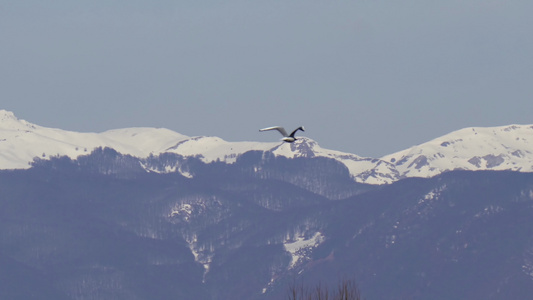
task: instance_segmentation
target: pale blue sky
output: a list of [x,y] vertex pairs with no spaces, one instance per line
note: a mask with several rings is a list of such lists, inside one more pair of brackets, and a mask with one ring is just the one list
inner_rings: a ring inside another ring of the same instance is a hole
[[471,126],[496,126],[514,123],[533,124],[533,1],[474,0],[470,1],[373,1],[367,0],[337,1],[140,1],[0,0],[0,108],[13,111],[18,117],[43,126],[86,132],[137,126],[164,127],[190,136],[203,135],[218,136],[229,141],[276,141],[280,137],[273,133],[258,133],[259,128],[276,125],[286,126],[289,131],[302,124],[307,128],[305,135],[317,141],[322,147],[367,156],[378,157],[404,149],[458,129]]

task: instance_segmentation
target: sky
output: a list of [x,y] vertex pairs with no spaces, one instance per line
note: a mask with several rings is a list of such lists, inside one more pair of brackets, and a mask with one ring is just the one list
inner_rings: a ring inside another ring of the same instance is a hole
[[189,136],[217,136],[228,141],[277,141],[281,136],[274,132],[258,132],[260,128],[279,125],[291,130],[302,124],[307,132],[299,133],[316,141],[321,147],[375,158],[402,150],[465,127],[502,126],[512,124],[533,124],[533,0],[372,1],[368,0],[335,1],[276,1],[207,0],[189,1],[154,0],[79,0],[0,0],[0,108],[14,112],[17,117],[42,126],[82,132],[95,132],[128,127],[164,127]]

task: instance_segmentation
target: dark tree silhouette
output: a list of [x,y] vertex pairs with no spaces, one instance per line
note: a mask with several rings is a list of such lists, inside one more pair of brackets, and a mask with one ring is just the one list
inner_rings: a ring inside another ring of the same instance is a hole
[[346,279],[342,279],[338,284],[337,288],[332,290],[320,283],[311,288],[302,284],[298,284],[294,283],[289,286],[287,294],[288,294],[288,300],[358,300],[362,299],[355,280]]

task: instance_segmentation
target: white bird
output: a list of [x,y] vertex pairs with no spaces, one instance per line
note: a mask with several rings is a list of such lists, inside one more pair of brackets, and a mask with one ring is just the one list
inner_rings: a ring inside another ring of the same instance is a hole
[[297,140],[294,136],[295,134],[298,130],[305,131],[304,127],[302,126],[299,127],[289,134],[288,135],[286,131],[283,127],[279,126],[273,126],[275,127],[270,127],[261,129],[258,131],[264,131],[275,130],[279,131],[282,135],[283,136],[282,140],[286,142],[291,143]]

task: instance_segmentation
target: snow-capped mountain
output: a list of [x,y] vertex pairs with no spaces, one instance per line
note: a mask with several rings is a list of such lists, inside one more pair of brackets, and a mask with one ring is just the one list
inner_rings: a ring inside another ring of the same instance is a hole
[[30,167],[29,163],[36,157],[45,158],[58,155],[74,158],[91,152],[96,147],[110,147],[121,153],[141,157],[146,156],[153,152],[160,152],[180,141],[188,138],[188,137],[166,129],[146,128],[132,128],[112,130],[101,133],[82,133],[43,127],[16,118],[12,112],[0,110],[0,169],[24,169]]
[[268,151],[278,156],[284,156],[289,158],[300,157],[326,157],[335,159],[345,164],[356,181],[377,184],[389,183],[397,179],[393,170],[387,167],[392,165],[375,159],[365,158],[355,155],[321,148],[315,141],[307,138],[301,138],[291,144],[275,142],[271,143],[253,142],[228,142],[216,137],[203,136],[195,137],[186,136],[167,129],[145,128],[130,128],[111,130],[100,133],[81,133],[52,128],[42,127],[17,118],[13,113],[5,110],[0,110],[0,169],[23,169],[28,168],[35,157],[46,158],[52,156],[66,156],[73,158],[90,153],[94,149],[98,147],[110,147],[123,154],[127,154],[141,158],[166,152],[179,154],[185,156],[196,156],[201,158],[203,162],[221,161],[232,164],[238,156],[249,151]]
[[463,170],[508,170],[524,172],[533,172],[533,125],[511,125],[509,126],[481,128],[483,127],[466,128],[456,131],[427,142],[393,154],[384,156],[382,160],[393,163],[401,177],[431,177],[446,171],[462,169]]
[[[52,156],[66,156],[73,158],[90,153],[94,149],[100,147],[110,147],[121,153],[141,158],[164,153],[174,153],[187,157],[198,157],[204,162],[222,161],[228,163],[234,163],[239,156],[249,151],[262,151],[289,158],[302,157],[324,157],[336,160],[345,165],[356,182],[371,184],[388,184],[407,177],[431,177],[446,171],[457,170],[510,170],[524,172],[533,172],[533,125],[516,125],[486,128],[468,128],[456,131],[433,140],[380,158],[366,158],[353,154],[321,148],[316,141],[303,137],[293,143],[229,142],[217,137],[203,136],[189,137],[167,129],[142,127],[111,130],[100,133],[82,133],[42,127],[17,118],[12,112],[0,110],[0,169],[20,169],[29,168],[34,158],[48,158]],[[177,170],[174,165],[169,171]]]

